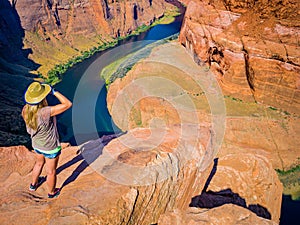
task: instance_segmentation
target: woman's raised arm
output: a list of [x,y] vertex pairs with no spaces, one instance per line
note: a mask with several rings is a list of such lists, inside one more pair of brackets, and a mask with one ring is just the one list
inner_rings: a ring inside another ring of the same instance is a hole
[[69,100],[63,95],[60,92],[56,91],[52,94],[60,101],[60,104],[53,106],[51,106],[51,116],[54,116],[62,113],[68,109],[72,106],[72,102]]

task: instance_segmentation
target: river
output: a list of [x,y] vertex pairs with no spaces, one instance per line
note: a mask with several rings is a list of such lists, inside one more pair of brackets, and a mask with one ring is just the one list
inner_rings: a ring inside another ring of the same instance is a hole
[[[91,139],[96,139],[104,134],[109,134],[118,132],[118,130],[112,121],[109,113],[108,113],[106,100],[107,92],[104,82],[100,77],[100,73],[103,68],[113,62],[127,55],[140,49],[146,45],[170,36],[179,32],[182,24],[185,9],[183,6],[179,7],[181,14],[175,18],[174,23],[157,25],[144,32],[139,35],[130,37],[121,41],[114,47],[95,54],[91,57],[83,62],[76,65],[70,69],[64,74],[61,82],[53,87],[61,92],[73,102],[73,108],[58,117],[58,126],[61,139],[64,142],[69,142],[73,145],[79,145]],[[56,104],[56,99],[49,99],[50,104]],[[178,2],[172,1],[173,4],[178,4]]]

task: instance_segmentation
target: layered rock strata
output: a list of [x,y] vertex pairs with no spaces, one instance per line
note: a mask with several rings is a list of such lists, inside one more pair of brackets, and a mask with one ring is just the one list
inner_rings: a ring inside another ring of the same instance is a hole
[[280,1],[276,0],[270,1],[227,1],[223,2],[213,1],[200,1],[196,0],[189,3],[180,35],[180,41],[190,52],[194,54],[195,60],[199,63],[207,63],[217,76],[225,94],[228,94],[241,99],[259,102],[293,113],[299,113],[300,82],[299,43],[298,39],[300,32],[299,26],[300,22],[300,13],[293,8],[299,8],[299,1]]
[[271,225],[275,225],[279,223],[259,217],[252,212],[242,207],[232,204],[226,204],[219,207],[211,209],[190,208],[186,211],[180,210],[174,210],[174,212],[169,212],[161,216],[159,220],[158,225],[180,224],[193,225],[199,225],[216,224],[220,225],[235,224],[252,225],[250,224]]
[[[223,100],[219,101],[210,97],[209,85],[205,88],[206,79],[214,73],[205,70],[206,67],[198,67],[193,65],[192,58],[184,48],[175,43],[171,43],[155,48],[149,58],[136,64],[133,70],[129,71],[126,76],[110,85],[107,98],[108,108],[117,126],[123,130],[127,130],[138,127],[165,126],[174,124],[197,123],[212,123],[213,110],[217,111],[217,114],[221,115],[220,120],[216,122],[217,125],[224,126],[223,131],[222,147],[227,149],[226,152],[236,153],[241,149],[248,149],[247,151],[261,154],[270,159],[274,168],[282,170],[287,170],[300,163],[300,153],[298,149],[298,134],[300,130],[299,118],[280,113],[262,105],[254,103],[250,104],[233,98],[224,98],[220,96]],[[212,96],[218,96],[217,92],[212,92]]]
[[[206,155],[203,143],[209,138],[209,128],[205,126],[197,126],[203,133],[200,139],[196,139],[197,135],[193,133],[182,135],[180,127],[176,126],[171,129],[157,129],[137,128],[117,138],[107,136],[84,144],[78,147],[68,147],[63,149],[58,168],[58,186],[63,188],[60,195],[57,199],[50,200],[46,198],[47,186],[44,182],[36,192],[31,192],[27,189],[31,179],[31,172],[35,159],[35,155],[23,147],[0,148],[0,152],[6,160],[2,161],[0,168],[1,172],[0,219],[1,224],[21,223],[32,224],[164,224],[170,224],[169,212],[175,212],[178,221],[187,221],[195,219],[176,212],[184,212],[188,214],[193,209],[188,206],[196,199],[203,197],[203,193],[216,192],[229,188],[246,204],[238,206],[236,202],[231,199],[232,205],[217,207],[207,207],[212,209],[205,213],[199,215],[207,219],[207,212],[212,220],[225,218],[229,221],[239,221],[242,216],[249,221],[262,221],[266,224],[276,224],[281,197],[280,193],[282,188],[269,162],[264,158],[258,155],[245,154],[231,155],[219,159],[218,164],[211,165],[203,170],[201,159]],[[246,187],[249,181],[253,182],[253,186],[250,192]],[[266,214],[262,214],[250,205],[256,205]],[[219,201],[212,200],[216,203],[225,202],[218,197]],[[232,162],[236,162],[238,157],[240,163],[232,165]],[[228,178],[234,174],[235,179]],[[265,215],[271,215],[267,220]],[[217,217],[215,211],[220,212]],[[41,175],[46,175],[44,170]],[[268,173],[268,179],[264,176]]]
[[151,1],[146,0],[128,1],[112,1],[102,0],[98,1],[92,0],[77,0],[73,1],[69,0],[36,0],[22,1],[14,1],[12,5],[18,15],[21,25],[25,32],[24,46],[32,50],[30,58],[42,65],[39,70],[45,77],[49,69],[53,68],[56,64],[65,63],[71,58],[82,54],[83,52],[99,46],[113,41],[113,38],[123,37],[130,34],[136,29],[141,26],[150,25],[156,20],[163,16],[166,10],[174,7],[163,0]]
[[144,25],[142,24],[148,25],[162,16],[165,10],[170,6],[162,0],[154,1],[143,0],[131,1],[112,1],[102,0],[98,1],[90,0],[77,0],[73,1],[67,0],[52,0],[48,1],[44,0],[33,0],[29,1],[16,1],[14,5],[20,17],[22,27],[27,31],[37,32],[45,35],[53,33],[58,38],[60,36],[70,40],[73,35],[81,34],[85,35],[108,34],[115,37],[128,35],[139,26]]
[[[156,223],[160,215],[168,209],[178,208],[183,209],[187,208],[191,198],[202,190],[209,173],[210,168],[200,173],[198,162],[203,155],[203,146],[199,143],[193,148],[189,147],[196,137],[186,136],[183,140],[179,140],[180,129],[165,130],[165,135],[159,144],[152,141],[157,137],[148,138],[152,134],[161,136],[161,130],[135,129],[110,142],[110,138],[104,138],[86,143],[79,148],[71,147],[63,149],[58,169],[58,186],[62,186],[62,191],[58,199],[51,201],[46,198],[47,188],[45,183],[35,192],[28,191],[27,186],[30,182],[30,172],[34,163],[34,154],[23,147],[0,148],[0,153],[8,159],[1,162],[1,197],[0,218],[1,224],[11,224],[12,219],[15,223],[38,224],[85,224],[149,224]],[[192,150],[195,155],[191,157],[187,152]],[[77,150],[81,152],[80,156],[75,154]]]
[[270,163],[266,158],[256,154],[245,153],[229,154],[224,157],[219,158],[215,165],[211,178],[200,195],[194,197],[191,202],[190,207],[186,211],[178,209],[168,212],[160,216],[158,225],[177,224],[218,224],[222,225],[231,224],[278,224],[280,216],[280,210],[282,186],[277,176]]

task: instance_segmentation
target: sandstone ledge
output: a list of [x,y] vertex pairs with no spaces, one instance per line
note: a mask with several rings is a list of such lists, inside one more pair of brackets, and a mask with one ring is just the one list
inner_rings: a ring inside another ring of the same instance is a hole
[[[58,186],[62,186],[62,192],[58,198],[51,200],[45,198],[47,191],[45,182],[36,192],[29,192],[27,188],[30,181],[30,172],[34,162],[34,154],[23,147],[0,148],[0,153],[10,160],[1,161],[1,174],[7,174],[1,178],[0,216],[0,224],[18,224],[26,222],[26,224],[150,224],[158,222],[160,216],[169,211],[178,210],[183,212],[193,210],[188,206],[193,203],[198,204],[195,200],[205,192],[210,193],[229,188],[248,204],[239,209],[235,205],[229,210],[223,211],[225,217],[239,215],[249,217],[249,221],[266,221],[266,224],[272,224],[271,220],[266,220],[256,216],[247,209],[251,205],[260,205],[272,220],[278,222],[281,200],[282,187],[270,163],[263,156],[241,153],[237,155],[229,155],[218,159],[218,163],[210,166],[201,172],[200,158],[206,155],[200,142],[191,149],[191,144],[195,138],[191,136],[185,136],[184,140],[178,141],[178,129],[167,129],[160,144],[153,146],[155,134],[162,134],[161,130],[153,130],[137,128],[117,138],[108,136],[86,143],[79,147],[68,147],[63,149],[58,168]],[[215,215],[214,211],[219,210],[214,205],[209,213]],[[247,189],[249,180],[253,182],[251,191]],[[193,150],[195,155],[186,154]],[[186,216],[180,216],[180,220],[184,220]],[[138,173],[142,170],[147,173]],[[136,170],[130,170],[132,166]],[[79,149],[80,155],[76,154]],[[205,130],[209,128],[201,127]]]
[[[193,196],[200,192],[209,174],[209,169],[199,173],[197,160],[188,158],[183,154],[189,142],[188,139],[177,146],[177,135],[168,134],[159,146],[153,148],[151,143],[146,144],[149,137],[147,129],[136,129],[110,142],[111,137],[105,137],[98,140],[88,142],[80,147],[70,147],[63,149],[58,169],[58,186],[62,186],[62,192],[58,199],[48,200],[46,196],[47,191],[45,182],[36,192],[29,192],[27,186],[30,182],[30,171],[34,163],[34,154],[23,147],[0,148],[2,154],[10,160],[2,161],[1,173],[7,175],[2,177],[1,184],[1,205],[0,212],[1,224],[20,224],[26,220],[26,224],[147,224],[157,221],[160,214],[173,207],[185,209]],[[139,174],[138,178],[134,172],[145,168],[148,174]],[[126,140],[133,144],[138,144],[138,149],[127,146]],[[140,140],[132,140],[132,135],[138,136]],[[24,168],[20,167],[21,163],[28,166]],[[130,170],[131,166],[135,166],[135,170]],[[79,149],[81,154],[75,155]],[[141,147],[141,140],[145,141]],[[200,153],[195,155],[200,158]],[[176,145],[179,150],[175,151]]]
[[174,212],[170,212],[165,214],[161,216],[159,220],[158,225],[180,224],[191,225],[224,225],[233,224],[250,225],[254,224],[267,225],[275,225],[279,223],[259,217],[250,211],[242,207],[235,205],[231,204],[227,204],[219,207],[214,208],[210,210],[206,209],[192,208],[186,211],[178,210],[174,210]]

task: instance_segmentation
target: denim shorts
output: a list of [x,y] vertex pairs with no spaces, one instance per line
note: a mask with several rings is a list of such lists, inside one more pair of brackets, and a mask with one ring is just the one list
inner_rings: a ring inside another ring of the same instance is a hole
[[39,154],[41,154],[46,158],[52,159],[58,157],[61,153],[61,146],[58,146],[58,147],[52,150],[48,151],[40,150],[35,148],[34,151]]

